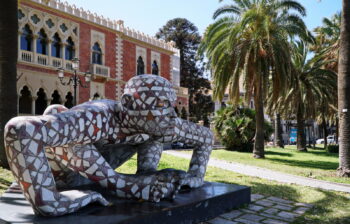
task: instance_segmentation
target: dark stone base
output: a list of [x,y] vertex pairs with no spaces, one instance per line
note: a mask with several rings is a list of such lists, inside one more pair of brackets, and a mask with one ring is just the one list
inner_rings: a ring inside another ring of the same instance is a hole
[[164,224],[196,223],[214,218],[221,214],[246,204],[250,203],[250,188],[243,186],[219,183],[207,183],[200,188],[187,191],[178,194],[175,200],[171,201],[163,200],[159,203],[141,202],[130,200],[124,200],[109,196],[107,199],[113,202],[113,206],[108,207],[104,207],[98,204],[93,204],[88,206],[73,214],[59,217],[44,217],[34,215],[31,207],[24,197],[22,193],[5,193],[0,199],[0,223],[19,223],[72,224],[91,224],[95,223],[102,224],[128,223],[143,224]]

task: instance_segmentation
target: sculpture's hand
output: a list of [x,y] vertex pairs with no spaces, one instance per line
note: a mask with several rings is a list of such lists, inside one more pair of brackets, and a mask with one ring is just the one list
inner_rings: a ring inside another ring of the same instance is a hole
[[131,188],[131,193],[134,198],[146,200],[154,202],[158,202],[164,198],[169,198],[173,199],[180,189],[186,176],[187,175],[185,171],[177,170],[172,170],[164,170],[152,172],[144,173],[132,176],[132,179],[134,179],[135,183]]
[[187,175],[184,179],[182,185],[183,186],[191,188],[197,188],[202,186],[204,182],[203,178],[201,177],[197,177],[193,175],[189,174],[187,174]]

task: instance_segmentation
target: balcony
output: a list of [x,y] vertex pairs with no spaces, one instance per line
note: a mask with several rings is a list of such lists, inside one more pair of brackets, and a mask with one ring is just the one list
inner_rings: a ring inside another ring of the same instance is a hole
[[68,70],[73,71],[72,62],[70,61],[65,61],[65,69]]
[[36,55],[37,61],[37,63],[41,65],[48,65],[49,60],[47,55],[38,54]]
[[109,67],[97,64],[93,64],[91,65],[92,69],[91,69],[92,74],[103,77],[107,78],[110,77],[110,69]]
[[29,62],[33,62],[33,57],[34,59],[33,52],[30,51],[20,50],[19,55],[19,59],[20,61]]
[[57,68],[61,68],[63,65],[63,59],[59,58],[51,57],[51,63],[50,63],[53,67]]

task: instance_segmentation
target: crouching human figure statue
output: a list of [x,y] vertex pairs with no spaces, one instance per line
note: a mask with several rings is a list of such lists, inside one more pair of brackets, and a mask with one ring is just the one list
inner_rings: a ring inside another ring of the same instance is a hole
[[[180,187],[187,186],[194,188],[202,185],[212,146],[213,136],[209,129],[178,118],[173,107],[176,100],[176,96],[171,84],[165,79],[159,76],[151,75],[141,75],[128,80],[121,101],[103,100],[87,102],[69,109],[61,105],[52,105],[47,108],[42,116],[31,116],[17,117],[10,120],[5,127],[5,141],[7,157],[11,170],[23,192],[25,197],[30,203],[35,213],[47,216],[58,216],[74,212],[92,202],[98,202],[104,205],[110,204],[100,193],[93,191],[71,190],[75,187],[91,183],[96,183],[112,192],[118,197],[140,199],[156,202],[163,198],[174,198]],[[169,169],[157,171],[158,163],[162,153],[162,144],[176,141],[188,143],[195,145],[188,172]],[[133,175],[117,173],[115,169],[132,157],[137,152],[137,173]]]

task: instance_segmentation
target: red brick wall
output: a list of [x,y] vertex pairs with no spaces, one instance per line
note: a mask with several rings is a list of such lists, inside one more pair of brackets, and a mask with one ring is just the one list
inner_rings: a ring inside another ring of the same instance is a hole
[[125,40],[123,40],[123,79],[124,81],[128,81],[131,78],[136,74],[136,46],[135,44]]
[[162,53],[161,56],[161,74],[162,72],[161,76],[169,80],[170,80],[170,56]]
[[149,74],[153,73],[152,72],[151,69],[152,69],[151,54],[151,50],[149,49],[147,49],[147,69],[146,73]]
[[109,81],[105,83],[105,97],[108,99],[115,99],[116,97],[116,82],[114,81]]

